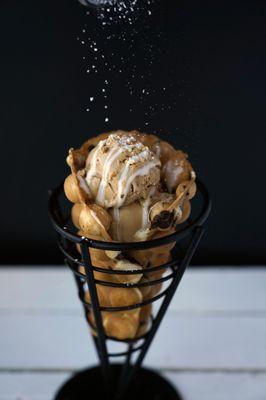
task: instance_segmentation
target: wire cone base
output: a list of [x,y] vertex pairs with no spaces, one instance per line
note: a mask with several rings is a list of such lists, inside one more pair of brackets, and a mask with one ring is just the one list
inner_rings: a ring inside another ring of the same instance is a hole
[[[211,205],[208,193],[204,185],[197,181],[198,190],[197,201],[193,203],[193,212],[190,218],[175,232],[167,236],[144,242],[117,243],[113,242],[103,242],[74,235],[71,223],[69,206],[65,202],[62,185],[51,193],[49,208],[49,212],[52,223],[58,235],[59,246],[65,257],[66,263],[73,272],[77,286],[79,297],[83,305],[85,316],[92,331],[97,334],[93,336],[97,353],[100,361],[100,366],[78,373],[64,385],[56,396],[56,400],[78,400],[92,398],[114,400],[129,400],[133,399],[158,400],[177,400],[181,398],[168,382],[154,372],[141,368],[142,363],[187,267],[196,249],[204,231],[203,225],[209,214]],[[174,247],[171,252],[173,258],[168,263],[151,268],[145,268],[145,274],[149,275],[156,271],[164,270],[164,274],[158,279],[154,278],[143,284],[139,283],[130,286],[139,288],[143,285],[150,286],[163,284],[161,292],[146,300],[129,306],[109,307],[102,307],[99,301],[97,289],[98,285],[128,288],[128,285],[109,282],[95,279],[94,272],[100,271],[106,274],[139,274],[139,271],[115,271],[111,269],[101,269],[92,265],[89,248],[114,251],[143,250],[158,248],[173,243]],[[152,315],[148,331],[141,336],[130,339],[121,340],[106,334],[103,324],[102,312],[107,311],[111,313],[139,308],[151,303],[158,304],[156,312]],[[122,347],[124,351],[110,351],[109,345],[111,341]],[[93,327],[88,315],[91,309],[95,318]],[[85,291],[90,293],[90,304],[86,300]],[[114,360],[119,363],[123,360],[122,364],[113,364]],[[84,269],[84,273],[80,273],[80,266]],[[78,244],[80,252],[76,252]],[[174,335],[172,340],[178,340]]]
[[[78,373],[68,380],[59,390],[54,400],[87,400],[91,399],[112,400],[117,400],[114,394],[116,392],[116,388],[123,366],[122,364],[115,364],[111,367],[114,383],[114,392],[106,394],[103,383],[101,371],[101,367],[96,367],[84,370]],[[178,393],[166,380],[156,373],[148,369],[140,368],[128,392],[127,392],[119,400],[139,400],[143,399],[148,400],[182,400],[181,396]]]

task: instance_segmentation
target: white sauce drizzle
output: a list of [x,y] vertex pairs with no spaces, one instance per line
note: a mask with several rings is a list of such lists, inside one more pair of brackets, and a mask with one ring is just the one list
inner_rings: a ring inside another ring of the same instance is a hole
[[183,172],[183,167],[181,166],[173,166],[171,162],[167,162],[166,166],[165,167],[165,179],[167,188],[170,193],[174,188],[179,175]]
[[86,181],[85,178],[78,174],[77,175],[77,176],[79,183],[80,188],[84,190],[90,197],[91,195],[91,193]]
[[151,201],[151,199],[155,192],[156,188],[154,187],[152,187],[146,199],[141,203],[142,209],[142,222],[141,229],[147,229],[149,225],[149,208]]
[[118,241],[121,241],[120,228],[120,209],[116,207],[113,208],[113,213],[116,226],[116,236]]
[[102,176],[98,189],[96,200],[97,203],[104,205],[104,200],[106,187],[108,184],[108,178],[112,164],[119,156],[123,151],[123,147],[118,147],[114,146],[111,150],[106,158],[104,163],[103,165]]
[[90,184],[90,179],[97,175],[97,157],[99,152],[101,148],[100,142],[91,159],[90,163],[90,167],[87,173],[86,178],[87,183]]
[[105,228],[97,216],[95,212],[91,210],[91,214],[99,226],[103,229],[105,229]]
[[152,168],[159,165],[158,161],[150,161],[145,165],[139,168],[130,176],[129,171],[130,173],[130,165],[126,164],[118,181],[117,200],[116,198],[117,207],[121,207],[125,201],[131,184],[137,176],[142,176],[147,175]]
[[116,203],[118,208],[121,207],[125,200],[125,198],[123,198],[123,186],[124,186],[127,179],[128,179],[128,175],[130,170],[130,165],[127,163],[125,163],[124,168],[123,168],[118,180],[117,185],[117,190]]
[[191,179],[195,179],[194,180],[196,179],[196,175],[195,171],[192,170],[190,174],[191,174]]

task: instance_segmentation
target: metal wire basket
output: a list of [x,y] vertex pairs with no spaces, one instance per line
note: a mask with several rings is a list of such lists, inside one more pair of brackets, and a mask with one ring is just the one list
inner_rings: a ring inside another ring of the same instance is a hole
[[[162,377],[140,367],[186,269],[189,264],[204,231],[203,225],[209,215],[211,204],[208,192],[203,183],[197,181],[198,193],[193,201],[191,216],[186,222],[178,226],[174,233],[160,238],[142,242],[117,243],[94,240],[76,235],[70,216],[70,207],[64,196],[62,185],[51,192],[49,203],[49,215],[58,237],[58,245],[64,256],[66,263],[72,271],[77,285],[79,297],[83,305],[85,316],[92,330],[97,353],[100,361],[100,368],[88,370],[78,374],[64,385],[57,395],[55,399],[86,399],[87,384],[90,392],[98,381],[98,385],[93,390],[98,390],[98,398],[120,399],[124,398],[129,399],[143,396],[147,389],[149,394],[144,399],[179,399],[180,397],[174,390]],[[125,275],[142,274],[143,270],[132,271],[105,269],[92,265],[90,256],[89,248],[118,251],[151,249],[175,242],[171,261],[165,264],[145,269],[145,276],[158,271],[165,271],[160,279],[152,279],[146,282],[140,282],[130,285],[122,283],[109,282],[95,279],[94,270],[106,274],[121,274]],[[119,340],[106,334],[103,325],[101,311],[115,312],[135,309],[156,302],[160,302],[155,314],[151,316],[149,328],[143,335],[133,339]],[[141,288],[147,286],[157,285],[163,283],[161,291],[156,295],[139,303],[128,306],[114,307],[104,307],[100,305],[97,293],[97,285],[128,288]],[[126,347],[123,351],[111,352],[107,348],[109,341],[118,342]],[[88,319],[88,310],[93,310],[95,325]],[[85,292],[88,288],[90,295],[90,304],[85,300]],[[110,361],[118,358],[123,360],[122,364],[114,364]],[[80,272],[80,267],[84,268],[85,274]],[[80,245],[80,254],[77,250],[76,245]]]

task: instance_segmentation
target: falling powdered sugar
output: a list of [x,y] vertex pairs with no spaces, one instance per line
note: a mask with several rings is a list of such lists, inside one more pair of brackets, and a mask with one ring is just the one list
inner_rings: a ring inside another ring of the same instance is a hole
[[[164,34],[163,28],[153,24],[152,18],[157,6],[155,0],[148,0],[144,2],[140,0],[113,0],[87,1],[98,6],[93,8],[84,8],[86,17],[93,18],[93,25],[90,20],[85,22],[77,39],[81,45],[82,51],[82,61],[87,78],[89,82],[88,104],[85,104],[84,111],[99,114],[106,125],[112,123],[113,108],[117,106],[117,86],[123,93],[123,97],[119,101],[124,107],[127,103],[128,120],[136,120],[135,115],[141,114],[143,119],[142,126],[134,126],[140,129],[150,126],[152,122],[157,119],[161,121],[160,114],[168,112],[176,108],[176,101],[169,95],[168,90],[171,85],[167,83],[168,74],[162,75],[162,79],[156,79],[158,61],[163,59],[164,46],[162,38]],[[183,94],[178,92],[178,96]]]

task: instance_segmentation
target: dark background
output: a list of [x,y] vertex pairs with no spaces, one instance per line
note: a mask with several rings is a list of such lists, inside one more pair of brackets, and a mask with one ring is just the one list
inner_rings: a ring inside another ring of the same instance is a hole
[[[144,80],[136,78],[133,84],[136,91],[144,86],[157,89],[151,101],[157,101],[157,111],[149,120],[149,125],[145,126],[147,101],[129,95],[125,88],[130,62],[119,77],[103,70],[97,76],[87,77],[82,62],[83,49],[77,39],[85,22],[99,42],[105,35],[94,14],[87,15],[77,0],[2,0],[0,4],[1,78],[0,92],[1,195],[0,262],[12,264],[36,263],[41,264],[62,262],[47,215],[47,191],[61,182],[67,173],[65,158],[69,147],[77,147],[89,137],[105,130],[139,128],[151,133],[156,133],[188,152],[196,170],[208,186],[213,198],[213,207],[206,234],[193,260],[194,264],[266,264],[265,227],[265,159],[266,141],[265,137],[266,63],[266,7],[264,2],[248,1],[236,2],[158,1],[156,9],[148,21],[140,22],[134,38],[138,75],[144,74]],[[103,106],[100,99],[89,114],[85,111],[89,95],[101,87],[105,75],[111,81],[109,123],[104,123]],[[122,53],[128,57],[129,49],[114,40],[105,48],[104,39],[102,45],[108,55],[112,50],[117,61]],[[144,61],[148,42],[155,45],[155,63],[151,66]],[[107,29],[128,31],[128,27],[116,27]],[[160,91],[163,84],[167,87],[166,94]],[[135,107],[134,112],[127,111],[132,103]],[[164,33],[158,38],[157,34],[160,30]],[[171,107],[165,109],[162,103]]]

